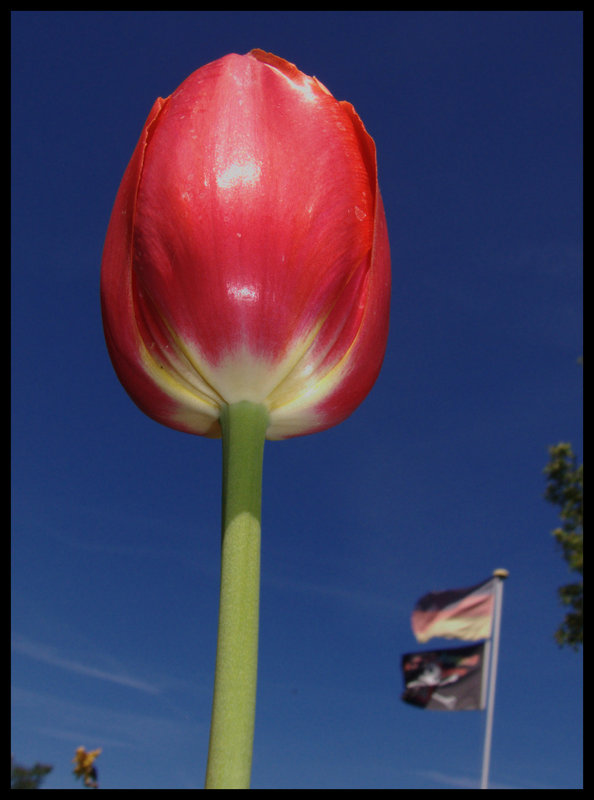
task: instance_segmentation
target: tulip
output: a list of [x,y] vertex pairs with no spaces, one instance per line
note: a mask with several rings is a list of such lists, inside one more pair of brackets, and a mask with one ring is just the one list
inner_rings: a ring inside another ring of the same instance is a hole
[[253,50],[248,56],[229,55],[196,71],[166,100],[156,100],[119,189],[106,240],[102,272],[103,315],[109,353],[121,382],[141,409],[159,422],[190,433],[219,436],[221,406],[247,400],[267,407],[269,415],[267,439],[279,439],[322,430],[343,421],[365,398],[380,371],[387,337],[389,292],[389,254],[385,218],[377,182],[375,147],[350,103],[336,101],[322,85],[276,56]]
[[[223,535],[221,605],[207,786],[246,788],[251,754],[247,731],[253,724],[253,710],[244,709],[245,729],[231,742],[229,708],[241,705],[240,696],[255,694],[261,467],[264,439],[283,439],[324,430],[346,419],[368,394],[379,373],[387,341],[390,286],[390,258],[385,216],[377,179],[375,145],[350,103],[337,101],[321,83],[275,55],[255,49],[245,56],[230,54],[192,73],[169,98],[155,101],[120,186],[106,235],[101,276],[102,311],[107,347],[117,375],[134,402],[153,419],[178,430],[223,439]],[[229,764],[237,750],[247,751],[235,777]],[[251,674],[235,697],[239,671]],[[249,591],[230,588],[245,582],[246,571],[251,575]]]

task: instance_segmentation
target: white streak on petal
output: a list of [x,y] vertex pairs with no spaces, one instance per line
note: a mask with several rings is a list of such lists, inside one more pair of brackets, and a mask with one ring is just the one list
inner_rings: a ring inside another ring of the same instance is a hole
[[261,171],[260,166],[254,160],[246,160],[244,161],[237,161],[228,166],[218,175],[216,180],[217,186],[221,189],[230,189],[239,186],[247,186],[255,184],[259,180]]

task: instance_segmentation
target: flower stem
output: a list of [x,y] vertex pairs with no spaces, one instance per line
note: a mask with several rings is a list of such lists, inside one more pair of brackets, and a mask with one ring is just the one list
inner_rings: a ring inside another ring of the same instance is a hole
[[263,452],[269,413],[264,406],[245,401],[223,407],[220,417],[223,446],[222,552],[219,621],[212,716],[205,789],[250,789],[250,782],[255,716],[258,638],[260,564],[260,530]]

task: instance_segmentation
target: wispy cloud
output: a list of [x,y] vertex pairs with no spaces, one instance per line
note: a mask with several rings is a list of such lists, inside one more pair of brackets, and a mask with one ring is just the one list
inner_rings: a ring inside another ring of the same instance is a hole
[[438,784],[440,784],[461,789],[478,789],[480,781],[477,777],[472,778],[467,776],[453,775],[437,771],[428,770],[419,773],[423,778],[433,781]]
[[[454,775],[438,771],[428,770],[416,773],[424,778],[449,787],[461,789],[480,789],[480,781],[479,777],[471,777],[463,775]],[[489,788],[494,789],[516,789],[520,787],[499,783],[489,782]]]
[[338,603],[343,603],[355,606],[359,609],[366,609],[377,613],[381,612],[393,615],[394,611],[394,603],[391,597],[371,593],[367,591],[341,587],[335,585],[312,582],[298,578],[294,578],[283,575],[273,575],[265,575],[262,582],[283,592],[297,592],[311,596],[316,595]]
[[12,651],[27,656],[40,662],[60,668],[70,672],[114,683],[153,695],[160,694],[160,689],[152,684],[127,675],[102,669],[62,656],[56,652],[55,648],[31,641],[23,637],[15,637],[12,642]]
[[171,748],[171,753],[195,746],[198,737],[205,744],[208,736],[208,723],[187,718],[182,714],[173,712],[168,708],[163,711],[138,711],[96,702],[77,702],[52,693],[15,687],[12,691],[12,705],[18,712],[14,726],[20,734],[30,738],[36,736],[70,743],[75,746],[81,744],[104,748],[131,749],[144,754],[144,758],[161,759]]

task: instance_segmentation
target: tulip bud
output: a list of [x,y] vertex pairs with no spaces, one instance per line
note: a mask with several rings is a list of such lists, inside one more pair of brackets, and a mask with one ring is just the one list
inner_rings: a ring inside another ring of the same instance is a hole
[[200,435],[220,436],[219,415],[223,406],[247,400],[267,407],[269,415],[268,439],[280,439],[323,430],[341,422],[364,400],[379,373],[386,345],[389,312],[390,260],[385,216],[377,180],[375,145],[350,103],[337,101],[321,83],[277,56],[256,49],[245,56],[230,54],[193,72],[169,98],[156,100],[119,188],[105,242],[101,280],[102,313],[108,349],[117,374],[133,400],[149,416],[170,427]]

